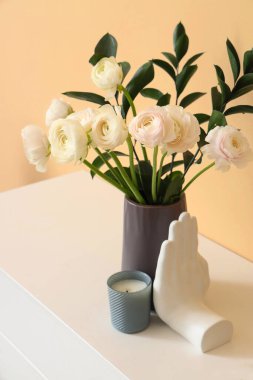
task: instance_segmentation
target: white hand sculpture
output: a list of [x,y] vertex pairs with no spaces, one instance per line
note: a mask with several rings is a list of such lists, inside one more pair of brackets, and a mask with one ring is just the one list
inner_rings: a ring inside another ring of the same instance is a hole
[[199,348],[204,352],[208,351],[221,345],[231,340],[233,329],[232,323],[224,319],[209,309],[204,303],[204,297],[209,285],[209,278],[208,265],[206,261],[198,252],[198,235],[197,222],[195,217],[191,217],[189,213],[184,212],[180,215],[179,220],[171,223],[169,231],[169,240],[164,241],[160,251],[153,288],[153,294],[155,310],[160,318],[173,329]]

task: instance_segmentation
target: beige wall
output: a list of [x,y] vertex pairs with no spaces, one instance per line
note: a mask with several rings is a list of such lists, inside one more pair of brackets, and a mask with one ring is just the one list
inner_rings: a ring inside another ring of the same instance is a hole
[[[160,51],[172,49],[172,31],[179,20],[183,22],[190,37],[190,53],[206,51],[205,56],[199,60],[200,69],[188,90],[201,91],[208,91],[211,86],[217,84],[212,63],[218,64],[226,69],[227,77],[231,79],[225,48],[225,41],[228,35],[241,53],[252,46],[252,22],[253,0],[210,1],[194,0],[158,0],[154,2],[121,0],[94,1],[86,0],[0,0],[0,39],[1,53],[0,88],[1,92],[0,113],[1,137],[0,190],[6,190],[81,168],[61,167],[52,163],[47,174],[38,174],[26,161],[23,154],[20,138],[20,131],[22,127],[32,122],[43,126],[44,114],[51,99],[66,90],[95,90],[90,80],[90,67],[88,60],[98,39],[108,30],[117,37],[119,44],[119,60],[130,60],[134,69],[149,59],[158,56]],[[232,169],[228,174],[221,174],[215,171],[207,173],[188,190],[188,204],[190,212],[197,215],[201,232],[212,239],[253,260],[253,240],[252,225],[253,203],[253,163],[243,170]],[[253,116],[230,116],[229,122],[237,127],[242,128],[253,146]],[[210,96],[200,100],[190,109],[194,112],[210,112]],[[158,86],[165,91],[171,84],[166,76],[160,73],[156,81]],[[243,104],[253,104],[253,95],[245,95]],[[81,107],[82,102],[72,102],[76,108]],[[139,100],[138,105],[139,110],[141,105]]]

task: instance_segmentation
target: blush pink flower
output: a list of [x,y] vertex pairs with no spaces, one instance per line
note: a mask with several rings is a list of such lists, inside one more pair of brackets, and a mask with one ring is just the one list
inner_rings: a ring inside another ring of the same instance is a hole
[[209,132],[205,140],[209,143],[202,148],[202,152],[206,155],[211,159],[215,160],[215,165],[216,169],[223,171],[227,171],[232,164],[239,168],[244,167],[252,158],[252,152],[250,148],[249,144],[245,136],[236,128],[232,126],[217,126]]
[[155,106],[144,111],[140,113],[135,117],[131,121],[129,125],[129,131],[132,136],[138,141],[142,144],[147,147],[153,148],[160,145],[173,140],[175,137],[173,126],[173,122],[168,117],[163,107]]
[[195,116],[190,113],[185,111],[182,106],[177,106],[169,105],[163,107],[165,112],[166,112],[167,116],[171,121],[173,130],[175,137],[174,139],[164,144],[162,148],[162,152],[167,152],[168,154],[177,153],[181,153],[185,152],[189,149],[193,148],[195,144],[199,141],[200,129],[199,123]]

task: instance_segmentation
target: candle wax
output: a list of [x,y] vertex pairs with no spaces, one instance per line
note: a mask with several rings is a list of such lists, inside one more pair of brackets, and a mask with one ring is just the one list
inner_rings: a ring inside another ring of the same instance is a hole
[[146,283],[142,281],[134,279],[129,279],[125,280],[121,280],[114,283],[111,287],[115,290],[122,292],[127,292],[131,293],[136,292],[142,290],[147,287]]

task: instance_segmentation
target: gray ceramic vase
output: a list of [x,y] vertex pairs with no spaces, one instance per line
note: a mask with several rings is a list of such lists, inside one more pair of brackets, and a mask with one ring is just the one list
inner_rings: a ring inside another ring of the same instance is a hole
[[123,249],[122,260],[122,270],[138,270],[146,273],[154,280],[156,268],[161,245],[163,241],[168,239],[169,226],[172,221],[177,220],[182,212],[187,210],[185,194],[183,194],[178,202],[170,205],[140,205],[131,200],[125,198],[124,207]]

